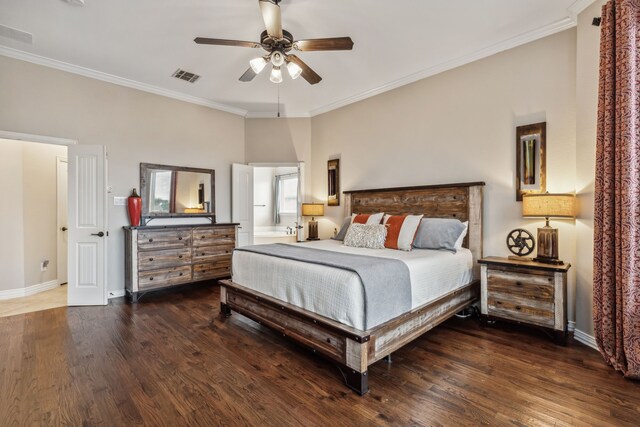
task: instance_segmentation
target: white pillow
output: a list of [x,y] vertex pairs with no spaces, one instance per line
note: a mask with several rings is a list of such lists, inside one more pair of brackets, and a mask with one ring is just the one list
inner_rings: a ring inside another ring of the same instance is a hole
[[[384,214],[383,211],[382,213],[368,214],[368,217],[365,224],[368,225],[376,225],[380,224],[383,218]],[[353,213],[351,219],[351,223],[353,224],[355,219],[358,215],[358,214]]]
[[387,231],[385,226],[380,224],[374,225],[368,225],[356,223],[351,225],[347,231],[343,244],[346,246],[376,249],[384,249]]
[[466,221],[462,223],[464,226],[464,230],[456,241],[454,246],[456,250],[458,250],[462,248],[464,238],[466,237],[468,230],[468,225],[469,223],[470,222]]

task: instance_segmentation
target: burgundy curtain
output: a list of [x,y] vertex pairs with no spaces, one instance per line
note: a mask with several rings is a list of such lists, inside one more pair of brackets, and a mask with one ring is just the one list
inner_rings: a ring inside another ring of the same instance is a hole
[[628,377],[640,379],[640,33],[640,0],[611,0],[603,8],[601,25],[599,98],[597,130],[594,229],[594,320],[596,340],[605,361]]

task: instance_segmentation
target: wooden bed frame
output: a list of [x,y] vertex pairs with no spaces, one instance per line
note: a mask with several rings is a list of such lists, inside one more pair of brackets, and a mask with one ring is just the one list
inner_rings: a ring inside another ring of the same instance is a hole
[[229,317],[232,310],[273,329],[301,344],[332,359],[345,367],[346,385],[361,395],[368,391],[368,366],[383,358],[475,302],[479,296],[479,268],[476,261],[482,257],[482,194],[483,182],[350,191],[345,192],[346,214],[384,212],[390,214],[423,214],[427,217],[456,218],[462,221],[469,221],[468,232],[463,245],[473,253],[474,276],[472,281],[463,287],[366,331],[356,329],[256,291],[228,280],[221,281],[221,318]]

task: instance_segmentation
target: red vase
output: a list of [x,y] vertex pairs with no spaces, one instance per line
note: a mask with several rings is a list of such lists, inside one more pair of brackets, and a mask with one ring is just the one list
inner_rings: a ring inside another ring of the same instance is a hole
[[135,226],[136,227],[140,225],[141,213],[141,206],[142,208],[141,197],[137,193],[135,187],[131,194],[128,198],[128,210],[129,218],[131,226]]

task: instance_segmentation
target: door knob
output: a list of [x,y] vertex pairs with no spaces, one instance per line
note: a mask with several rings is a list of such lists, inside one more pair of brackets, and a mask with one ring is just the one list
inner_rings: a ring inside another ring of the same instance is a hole
[[67,232],[68,228],[64,226],[62,228],[61,226],[61,231],[65,232],[66,230]]
[[103,237],[104,236],[104,232],[101,231],[97,233],[91,233],[92,237],[93,236]]

